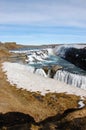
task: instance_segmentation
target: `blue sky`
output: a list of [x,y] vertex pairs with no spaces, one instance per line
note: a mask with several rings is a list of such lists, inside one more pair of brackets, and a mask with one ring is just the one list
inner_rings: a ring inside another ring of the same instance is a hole
[[22,44],[46,44],[65,43],[86,43],[86,0],[1,0],[0,3],[0,41],[4,42],[13,41]]

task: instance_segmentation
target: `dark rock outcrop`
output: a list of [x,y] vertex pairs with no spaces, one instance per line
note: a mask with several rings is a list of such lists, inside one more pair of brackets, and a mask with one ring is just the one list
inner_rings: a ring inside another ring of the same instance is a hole
[[[37,127],[39,127],[39,130],[77,130],[75,129],[81,130],[85,130],[86,128],[86,117],[78,118],[74,118],[76,119],[70,120],[66,119],[66,117],[71,113],[72,115],[74,111],[75,112],[76,110],[76,112],[80,110],[80,113],[83,108],[70,108],[72,109],[68,109],[63,112],[65,113],[59,114],[59,113],[54,116],[49,117],[45,119],[44,120],[39,122],[35,122],[34,118],[29,115],[23,113],[17,112],[10,112],[3,114],[1,112],[0,117],[0,130],[29,130],[33,127],[30,126],[33,124],[35,129],[36,126]],[[51,127],[52,126],[54,127]]]
[[9,127],[18,125],[22,124],[20,125],[28,123],[30,124],[34,124],[35,122],[34,118],[27,114],[26,114],[19,112],[10,112],[3,114],[1,112],[0,117],[0,128],[7,127]]
[[[72,63],[77,66],[85,70],[86,70],[86,48],[79,49],[71,47],[69,48],[65,48],[64,55],[61,55],[61,57]],[[60,57],[60,54],[59,55]]]
[[49,67],[47,66],[43,67],[43,69],[48,76],[48,77],[53,78],[54,78],[54,76],[57,71],[62,69],[62,66],[54,65],[53,65]]
[[[40,122],[40,125],[43,126],[39,129],[42,130],[47,130],[45,129],[52,130],[85,130],[86,128],[86,117],[78,118],[74,118],[73,120],[69,120],[65,118],[71,113],[73,114],[73,112],[81,110],[82,109],[76,108],[72,108],[70,109],[65,110],[63,114],[58,114],[54,116],[46,118],[44,121]],[[54,127],[51,127],[52,126]]]

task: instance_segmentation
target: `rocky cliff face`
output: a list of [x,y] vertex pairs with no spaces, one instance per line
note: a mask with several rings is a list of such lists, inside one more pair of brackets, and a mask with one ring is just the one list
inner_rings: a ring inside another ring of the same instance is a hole
[[86,48],[81,49],[71,48],[67,50],[65,54],[65,59],[79,67],[85,70],[86,70]]
[[70,62],[83,69],[86,70],[86,47],[85,46],[82,48],[78,48],[78,46],[75,47],[71,46],[62,46],[58,47],[55,51],[56,51],[56,54]]

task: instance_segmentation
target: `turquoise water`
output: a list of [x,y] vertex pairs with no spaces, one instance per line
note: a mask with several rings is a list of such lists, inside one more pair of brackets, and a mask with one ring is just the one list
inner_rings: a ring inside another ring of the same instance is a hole
[[53,65],[58,65],[63,67],[63,70],[70,72],[75,74],[86,75],[86,71],[83,70],[79,68],[67,61],[63,59],[58,56],[49,56],[45,61],[41,62],[34,63],[30,64],[28,64],[37,68],[41,68],[45,66],[48,66],[49,67]]
[[[41,68],[45,66],[51,67],[53,65],[58,65],[63,67],[63,70],[76,74],[82,75],[86,75],[86,71],[83,70],[77,67],[71,63],[65,60],[58,56],[52,55],[51,54],[48,58],[43,60],[44,61],[40,61],[29,63],[27,64],[30,66],[34,66],[36,68]],[[23,53],[23,51],[27,51],[25,52],[28,56],[28,51],[31,50],[35,51],[39,51],[42,49],[34,48],[32,49],[28,48],[24,48],[22,49],[18,49],[14,51],[13,49],[13,52],[19,51],[16,53],[20,52]]]

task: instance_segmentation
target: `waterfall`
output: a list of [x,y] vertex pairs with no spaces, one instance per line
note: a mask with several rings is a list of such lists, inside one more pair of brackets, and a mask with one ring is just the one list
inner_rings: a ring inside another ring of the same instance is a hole
[[44,70],[42,69],[36,69],[35,74],[42,75],[40,76],[46,77],[47,77],[47,76]]
[[54,76],[54,79],[56,79],[64,82],[73,86],[75,86],[86,90],[86,77],[81,75],[73,74],[69,72],[62,70],[58,70]]

